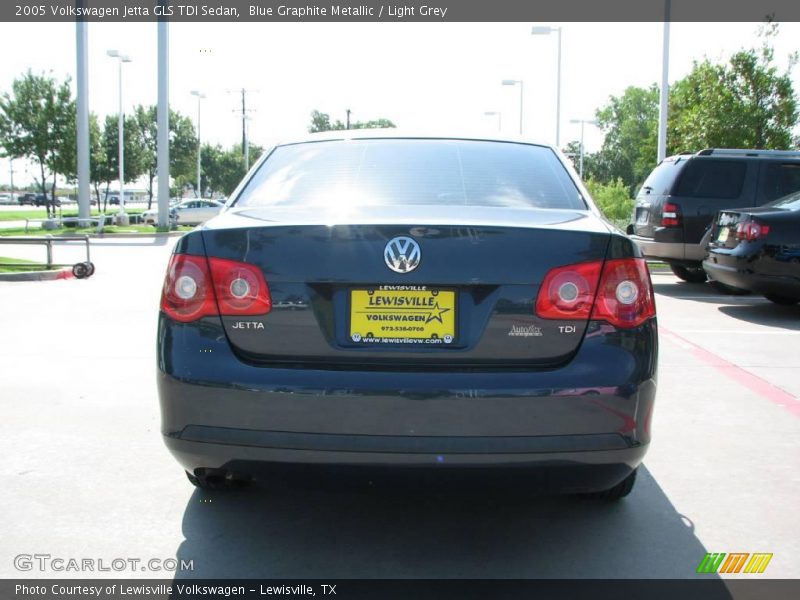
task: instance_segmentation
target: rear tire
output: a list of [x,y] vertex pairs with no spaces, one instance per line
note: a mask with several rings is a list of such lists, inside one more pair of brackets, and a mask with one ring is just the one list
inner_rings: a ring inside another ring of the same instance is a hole
[[670,265],[672,272],[681,280],[691,283],[703,283],[707,280],[707,276],[704,270],[700,267],[686,267],[674,265]]
[[771,294],[764,294],[764,297],[776,304],[783,305],[787,306],[796,304],[800,302],[800,298],[796,298],[779,295]]
[[723,294],[736,296],[739,295],[748,295],[751,293],[750,290],[739,288],[722,283],[714,280],[709,280],[713,288]]
[[632,472],[622,481],[610,489],[592,494],[591,496],[598,499],[606,501],[616,501],[629,495],[634,487],[638,470],[638,468]]

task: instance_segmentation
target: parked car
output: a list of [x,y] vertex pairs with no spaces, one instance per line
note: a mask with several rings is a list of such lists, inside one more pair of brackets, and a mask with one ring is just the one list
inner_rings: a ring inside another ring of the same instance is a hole
[[36,206],[36,195],[31,193],[25,193],[18,196],[18,203],[21,205],[25,205]]
[[59,198],[56,197],[51,203],[50,198],[47,194],[37,194],[34,199],[34,205],[38,207],[45,206],[49,203],[54,206],[61,206],[61,202]]
[[710,278],[729,286],[762,294],[771,301],[778,304],[795,304],[800,302],[800,193],[795,193],[761,207],[720,211],[716,217],[708,249],[708,255],[702,264]]
[[693,154],[685,154],[667,158],[656,167],[644,183],[636,198],[632,225],[627,229],[646,257],[667,262],[678,277],[686,281],[703,282],[707,278],[702,266],[708,240],[704,238],[719,210],[762,205],[800,189],[800,152],[784,151],[709,149]]
[[223,204],[213,200],[186,200],[179,203],[172,208],[175,213],[175,217],[179,225],[195,225],[203,223],[217,215],[224,206]]
[[[153,208],[148,210],[147,210],[142,213],[142,223],[156,225],[158,222],[158,208]],[[174,209],[170,208],[168,212],[168,217],[170,222],[176,222],[176,213]]]
[[320,134],[281,144],[261,159],[226,211],[178,240],[164,280],[158,329],[157,368],[163,439],[194,485],[212,487],[270,475],[284,467],[327,465],[388,470],[394,468],[437,469],[437,476],[481,467],[500,470],[552,490],[595,493],[615,499],[629,494],[650,441],[658,347],[654,299],[648,269],[637,245],[602,218],[576,174],[553,147],[504,139],[404,137],[395,130],[353,130]]
[[0,193],[0,204],[6,205],[11,204],[16,204],[15,200],[12,198],[11,194],[6,193],[2,193],[1,195]]

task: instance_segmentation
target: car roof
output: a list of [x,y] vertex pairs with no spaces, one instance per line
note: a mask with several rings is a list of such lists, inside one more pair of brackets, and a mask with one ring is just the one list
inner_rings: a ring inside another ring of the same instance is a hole
[[274,145],[279,146],[313,142],[355,140],[362,139],[429,139],[486,141],[520,143],[553,148],[550,144],[540,142],[517,135],[506,135],[498,133],[493,135],[488,135],[484,132],[460,132],[455,134],[445,132],[426,130],[417,130],[394,128],[371,128],[367,129],[361,129],[339,130],[301,135],[284,139]]

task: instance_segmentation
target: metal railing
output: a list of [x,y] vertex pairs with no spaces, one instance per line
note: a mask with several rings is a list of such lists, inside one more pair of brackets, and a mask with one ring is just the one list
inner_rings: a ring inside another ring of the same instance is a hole
[[[73,242],[80,241],[85,243],[86,251],[86,262],[90,263],[90,239],[88,235],[68,237],[55,237],[51,235],[47,235],[42,237],[26,236],[0,236],[0,245],[46,245],[46,266],[49,269],[55,266],[70,266],[67,264],[57,264],[53,262],[53,244],[56,242]],[[0,263],[0,266],[20,266],[19,263]]]
[[[31,223],[44,223],[50,221],[55,221],[60,226],[69,223],[75,223],[77,227],[82,223],[89,222],[96,223],[97,233],[102,233],[105,225],[113,224],[114,215],[105,214],[91,217],[65,217],[43,218],[25,218],[25,231],[28,232]],[[143,223],[143,217],[139,214],[133,214],[129,216],[131,224],[139,224]]]

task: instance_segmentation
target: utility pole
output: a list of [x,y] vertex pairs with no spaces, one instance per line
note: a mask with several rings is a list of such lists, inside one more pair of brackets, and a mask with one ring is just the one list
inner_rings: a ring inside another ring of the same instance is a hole
[[657,148],[657,163],[660,163],[666,156],[669,86],[669,59],[671,6],[669,0],[665,0],[664,5],[664,15],[662,45],[662,72],[659,103],[659,122]]
[[13,159],[9,157],[10,182],[10,196],[13,203],[15,201],[14,194],[15,193],[13,176],[14,174],[13,163]]
[[[77,119],[77,154],[78,198],[79,218],[86,220],[80,224],[84,226],[89,225],[88,219],[91,211],[90,200],[90,148],[89,125],[88,92],[88,60],[87,56],[88,40],[88,23],[84,21],[76,21],[76,61],[77,83],[76,113]],[[85,3],[80,1],[76,4],[82,7]]]
[[[158,54],[157,71],[157,92],[158,96],[157,115],[157,146],[158,210],[158,228],[163,231],[169,227],[169,207],[170,195],[169,178],[170,172],[169,159],[169,21],[164,17],[159,17],[157,25],[157,50]],[[162,0],[159,4],[163,7],[169,6],[167,0]]]
[[[246,173],[249,169],[249,148],[247,130],[248,111],[252,113],[253,109],[248,109],[246,105],[246,94],[249,92],[257,92],[260,90],[255,90],[243,88],[239,90],[228,90],[228,93],[237,93],[241,95],[241,108],[242,130],[242,147],[244,163],[244,169]],[[236,108],[233,112],[237,112]]]
[[350,128],[350,121],[351,109],[347,108],[349,109],[346,109],[346,129],[349,130]]

